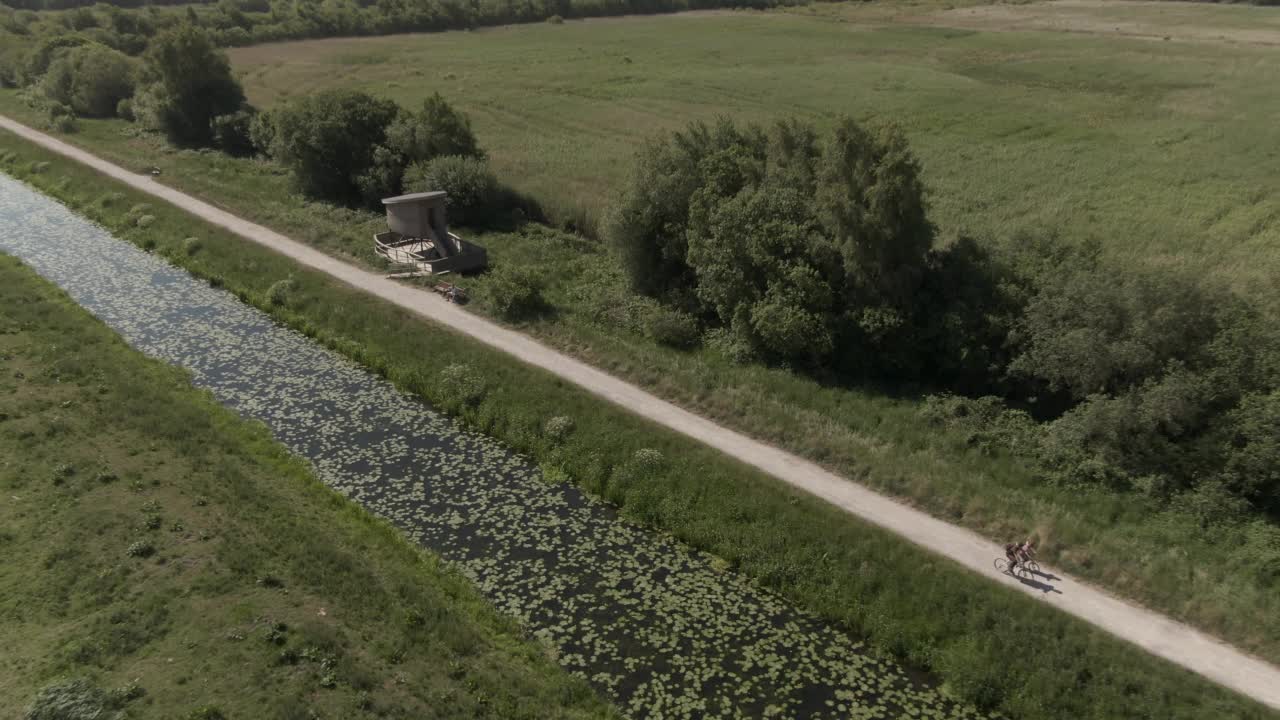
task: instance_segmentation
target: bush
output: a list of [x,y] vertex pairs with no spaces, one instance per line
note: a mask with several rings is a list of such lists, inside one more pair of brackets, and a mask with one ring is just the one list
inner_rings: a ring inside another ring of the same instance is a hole
[[212,126],[213,144],[223,152],[236,157],[246,157],[252,155],[255,150],[255,145],[251,135],[251,128],[255,113],[247,106],[236,112],[218,116],[211,121]]
[[131,557],[146,558],[152,556],[155,551],[154,545],[146,541],[136,541],[129,546],[126,551],[126,556]]
[[136,221],[136,226],[139,228],[146,228],[153,224],[156,220],[156,217],[152,215],[141,215]]
[[459,363],[447,366],[440,372],[440,384],[445,394],[446,403],[460,407],[473,407],[479,404],[484,397],[487,391],[486,385],[482,377],[468,364]]
[[295,284],[292,278],[287,278],[274,282],[268,289],[266,296],[269,303],[274,306],[283,306],[288,302],[289,296],[294,288]]
[[475,226],[484,225],[496,210],[499,186],[486,161],[480,158],[453,155],[435,158],[424,163],[416,163],[408,168],[404,175],[404,192],[434,191],[439,190],[448,193],[446,201],[451,222]]
[[[353,204],[364,198],[366,177],[375,164],[375,151],[386,142],[388,127],[400,111],[395,102],[375,98],[364,93],[345,90],[330,90],[306,96],[272,112],[273,127],[270,133],[271,155],[290,171],[295,186],[307,196]],[[262,127],[254,126],[252,133],[255,143],[262,142],[266,133]]]
[[74,133],[78,131],[79,127],[75,117],[67,115],[62,115],[56,117],[51,120],[50,125],[51,129],[59,133],[68,134]]
[[134,111],[134,107],[132,97],[122,98],[117,104],[115,112],[116,116],[129,122],[133,122],[137,119]]
[[662,345],[678,349],[689,349],[694,347],[700,342],[701,330],[696,320],[686,313],[660,306],[649,310],[644,319],[644,327],[646,336]]
[[565,440],[574,428],[574,422],[572,418],[565,416],[556,416],[547,420],[543,429],[544,435],[554,443],[559,443]]
[[500,266],[489,273],[489,279],[483,287],[483,295],[486,305],[502,318],[511,321],[526,319],[543,311],[546,304],[541,292],[541,282],[533,273],[522,268],[512,268],[508,266]]
[[564,24],[564,18],[559,15],[553,15],[548,17],[546,22],[553,24]]
[[91,117],[114,117],[121,101],[133,96],[135,87],[135,61],[119,51],[95,43],[71,49],[52,63],[42,82],[45,94],[52,100],[67,104],[79,115]]
[[704,335],[704,342],[706,346],[718,354],[735,364],[747,364],[757,361],[758,357],[751,343],[740,337],[730,329],[724,328],[713,328]]
[[106,693],[92,684],[88,680],[77,678],[53,683],[41,689],[23,716],[24,720],[102,720],[106,716],[108,701]]

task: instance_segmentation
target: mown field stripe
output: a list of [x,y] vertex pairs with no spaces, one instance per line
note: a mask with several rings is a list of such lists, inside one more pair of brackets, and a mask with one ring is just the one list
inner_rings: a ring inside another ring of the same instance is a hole
[[1280,710],[1280,669],[1184,624],[1136,606],[1072,578],[1047,570],[1053,580],[1024,583],[993,571],[991,561],[1004,553],[1001,547],[972,532],[929,516],[830,472],[799,457],[744,436],[651,395],[641,389],[446,302],[427,291],[400,285],[354,266],[141,175],[136,174],[1,115],[0,128],[85,165],[298,262],[504,352],[528,364],[550,372],[640,416],[692,438],[916,544],[994,580],[1019,589],[1135,645],[1271,707]]

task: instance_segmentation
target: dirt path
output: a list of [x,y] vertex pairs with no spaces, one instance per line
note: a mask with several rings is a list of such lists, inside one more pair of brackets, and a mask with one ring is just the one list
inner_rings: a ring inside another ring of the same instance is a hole
[[444,301],[429,291],[405,286],[356,267],[157,182],[148,176],[138,175],[0,115],[0,127],[72,159],[306,265],[473,338],[582,387],[626,409],[704,443],[833,504],[862,519],[885,528],[929,550],[999,582],[1009,585],[1158,655],[1272,707],[1280,710],[1280,669],[1237,650],[1190,627],[1118,599],[1105,592],[1045,567],[1045,577],[1023,582],[994,571],[993,560],[1004,555],[1002,547],[968,531],[929,516],[836,475],[808,461],[728,429],[660,399],[639,388]]

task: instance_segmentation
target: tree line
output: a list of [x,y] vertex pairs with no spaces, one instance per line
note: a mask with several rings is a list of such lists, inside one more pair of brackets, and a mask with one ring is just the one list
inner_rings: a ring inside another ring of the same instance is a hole
[[[506,0],[379,0],[373,3],[356,0],[224,0],[208,3],[82,2],[78,0],[14,0],[0,6],[0,38],[11,34],[14,44],[29,44],[74,33],[84,34],[88,39],[135,56],[144,51],[151,38],[182,23],[203,29],[217,46],[241,46],[281,40],[455,30],[556,19],[661,13],[720,8],[764,8],[804,3],[808,0],[528,0],[519,3]],[[15,69],[0,70],[0,82]],[[58,13],[36,12],[44,10],[64,10]]]
[[646,146],[606,229],[635,291],[657,299],[664,308],[656,339],[681,346],[704,342],[741,361],[781,364],[827,379],[931,388],[925,414],[931,421],[964,427],[978,447],[1005,447],[1034,458],[1047,482],[1137,491],[1191,508],[1208,523],[1254,511],[1280,512],[1280,332],[1255,305],[1214,282],[1182,271],[1110,265],[1095,242],[1075,246],[1051,237],[1022,236],[1003,246],[963,237],[943,239],[930,219],[918,162],[901,134],[890,127],[871,131],[846,118],[825,134],[803,121],[785,120],[768,127],[697,123]]

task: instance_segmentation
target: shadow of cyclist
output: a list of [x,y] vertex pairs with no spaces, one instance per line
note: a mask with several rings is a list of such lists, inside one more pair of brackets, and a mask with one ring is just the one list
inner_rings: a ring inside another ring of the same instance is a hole
[[[1034,579],[1034,578],[1021,575],[1015,575],[1016,579],[1023,584],[1044,593],[1050,593],[1063,594],[1062,591],[1056,589],[1056,587],[1047,583]],[[1048,574],[1048,578],[1057,579]]]

